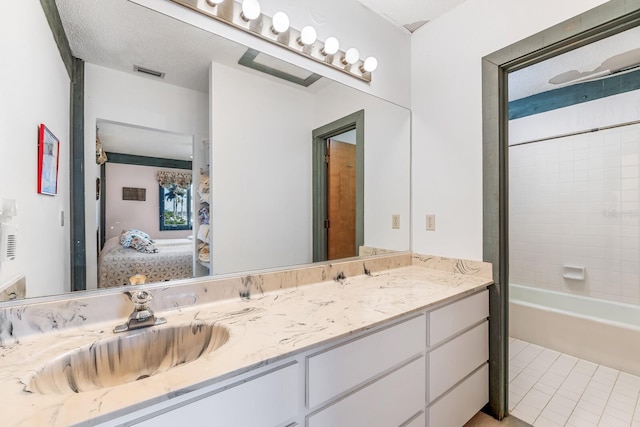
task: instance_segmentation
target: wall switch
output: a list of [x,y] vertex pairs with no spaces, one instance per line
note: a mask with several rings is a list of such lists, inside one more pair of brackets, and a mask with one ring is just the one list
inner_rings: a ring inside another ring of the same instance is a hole
[[429,231],[435,231],[435,214],[427,214],[426,217],[426,230]]
[[400,229],[400,215],[396,214],[392,215],[392,229]]
[[64,211],[60,211],[60,226],[64,226],[65,224],[65,218]]

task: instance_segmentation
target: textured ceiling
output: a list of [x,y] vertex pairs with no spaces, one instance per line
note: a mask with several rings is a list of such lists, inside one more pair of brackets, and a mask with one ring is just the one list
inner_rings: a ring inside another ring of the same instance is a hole
[[[209,64],[213,61],[289,85],[293,84],[239,65],[238,60],[247,51],[246,47],[125,0],[55,0],[73,54],[86,62],[133,74],[142,78],[157,79],[134,71],[134,65],[166,73],[162,82],[202,92],[208,93]],[[99,136],[105,150],[134,155],[149,155],[151,151],[154,157],[190,160],[192,149],[192,137],[99,120]],[[308,74],[308,71],[269,56],[266,60],[272,67],[296,74]],[[307,88],[295,85],[298,89],[313,93],[335,83],[328,79],[322,79]]]
[[[549,80],[573,70],[586,74],[598,68],[609,58],[640,48],[640,26],[582,47],[509,74],[509,100],[515,100],[568,85],[572,82],[562,84],[550,84]],[[633,60],[633,56],[628,59]]]
[[149,147],[153,147],[153,157],[190,161],[192,158],[192,152],[193,136],[162,131],[125,124],[102,120],[98,120],[96,124],[98,131],[98,136],[104,150],[108,152],[145,156],[149,156]]
[[360,3],[399,26],[406,28],[412,32],[428,21],[432,21],[438,17],[453,9],[466,0],[365,0],[358,0]]
[[56,0],[63,25],[73,54],[87,62],[122,71],[133,73],[134,65],[166,73],[164,82],[203,92],[208,92],[208,74],[209,64],[214,60],[219,63],[236,66],[238,59],[246,52],[246,47],[125,0]]

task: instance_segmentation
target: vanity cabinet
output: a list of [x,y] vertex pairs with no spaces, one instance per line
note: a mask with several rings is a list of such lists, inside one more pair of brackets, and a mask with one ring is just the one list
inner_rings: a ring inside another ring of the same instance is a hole
[[155,404],[102,424],[103,426],[130,425],[162,427],[179,425],[275,427],[305,426],[310,427],[366,426],[371,427],[401,426],[406,427],[460,427],[488,402],[488,293],[487,289],[433,309],[411,314],[366,331],[311,349],[278,362],[180,395],[165,402]]
[[419,358],[371,383],[366,385],[361,389],[337,401],[326,408],[307,417],[307,427],[323,427],[356,426],[379,427],[400,426],[412,419],[423,410],[424,406],[425,389],[424,385],[425,377],[425,365],[424,357],[420,356]]
[[426,337],[426,322],[424,313],[410,319],[307,357],[307,407],[313,412],[307,418],[307,427],[324,427],[364,425],[374,427],[396,426],[405,423],[424,409],[426,368],[424,356]]
[[449,427],[460,427],[488,402],[488,363],[489,353],[488,320],[489,312],[488,289],[427,313],[429,327],[427,357],[428,368],[426,426]]
[[279,366],[259,369],[211,386],[207,386],[121,417],[104,423],[99,426],[124,426],[157,427],[194,426],[253,427],[295,425],[294,420],[302,403],[300,385],[303,380],[299,363],[292,361]]
[[423,355],[426,330],[426,323],[424,314],[365,336],[308,356],[306,361],[307,365],[308,379],[307,403],[309,408],[313,410],[322,404],[353,389],[383,373],[403,364],[419,355]]

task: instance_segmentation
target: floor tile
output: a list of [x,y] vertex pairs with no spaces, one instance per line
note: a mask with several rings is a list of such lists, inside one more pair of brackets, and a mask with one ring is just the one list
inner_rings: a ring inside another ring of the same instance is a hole
[[[560,425],[564,425],[570,417],[572,410],[560,412],[556,412],[554,409],[547,406],[541,413],[538,418],[545,418],[551,420]],[[536,422],[537,424],[537,419]]]
[[605,414],[601,419],[599,424],[597,425],[600,427],[630,427],[631,425],[630,421],[628,421],[622,420],[612,416],[609,416]]
[[560,426],[573,427],[640,427],[640,377],[565,354],[517,339],[510,339],[510,365],[509,406],[511,414],[536,427],[556,427]]
[[602,416],[605,417],[611,417],[619,419],[625,421],[628,426],[631,422],[633,417],[633,410],[629,411],[622,409],[616,408],[608,404],[605,408],[604,412]]
[[531,415],[520,410],[516,407],[511,413],[511,415],[518,418],[523,421],[532,425],[533,425],[534,422],[536,418],[535,416]]
[[592,413],[592,412],[581,409],[576,407],[571,415],[570,420],[575,420],[580,422],[584,425],[598,425],[601,418],[600,416]]
[[542,416],[539,416],[535,421],[535,427],[563,427],[565,422],[559,423],[555,421],[549,419]]

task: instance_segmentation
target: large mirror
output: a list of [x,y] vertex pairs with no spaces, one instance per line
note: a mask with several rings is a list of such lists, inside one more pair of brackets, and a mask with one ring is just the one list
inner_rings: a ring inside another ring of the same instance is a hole
[[[197,276],[224,274],[304,264],[328,259],[357,256],[362,247],[393,250],[410,250],[410,110],[315,74],[126,0],[96,1],[55,0],[73,54],[84,61],[84,89],[86,289],[128,285],[135,273],[148,283]],[[27,298],[61,292],[59,285],[48,287],[44,279],[24,271]],[[113,262],[123,271],[109,273],[100,265],[113,247],[118,251]],[[147,255],[146,251],[161,255],[158,272],[148,263],[126,254]],[[335,219],[323,218],[331,208],[346,215]],[[332,237],[326,229],[340,230],[341,223],[350,223]],[[329,251],[342,238],[342,249]],[[335,165],[325,165],[325,154]],[[123,237],[122,232],[135,230]],[[137,270],[126,270],[136,264]]]

